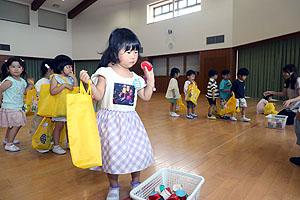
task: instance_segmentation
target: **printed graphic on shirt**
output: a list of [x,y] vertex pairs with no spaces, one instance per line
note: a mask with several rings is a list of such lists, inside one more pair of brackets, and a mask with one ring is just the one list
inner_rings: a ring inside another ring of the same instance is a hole
[[113,103],[114,104],[126,105],[133,106],[134,104],[135,91],[135,87],[132,85],[117,83],[115,83],[114,86]]
[[232,85],[231,82],[229,82],[226,84],[228,87]]

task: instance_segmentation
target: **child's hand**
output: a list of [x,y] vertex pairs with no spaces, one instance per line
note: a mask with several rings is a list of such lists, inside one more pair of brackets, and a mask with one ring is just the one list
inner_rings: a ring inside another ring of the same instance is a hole
[[154,82],[155,82],[154,78],[153,67],[149,72],[147,67],[146,66],[144,72],[147,79],[147,84],[148,84],[154,87]]
[[79,78],[80,76],[80,80],[86,84],[88,84],[89,83],[90,77],[87,72],[86,70],[82,70],[81,72],[80,70]]
[[34,79],[33,78],[29,78],[28,80],[27,78],[27,82],[29,85],[33,85],[34,81]]
[[64,84],[66,86],[64,87],[70,90],[73,91],[73,85],[69,84]]
[[75,78],[75,76],[73,72],[72,71],[67,75],[73,79]]

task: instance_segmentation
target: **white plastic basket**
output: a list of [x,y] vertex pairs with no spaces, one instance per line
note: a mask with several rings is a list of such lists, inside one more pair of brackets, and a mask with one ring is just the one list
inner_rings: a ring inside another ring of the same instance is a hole
[[268,128],[283,129],[285,127],[288,116],[282,115],[281,115],[270,114],[266,116],[267,120],[267,126]]
[[130,197],[135,200],[148,200],[148,197],[153,193],[156,186],[163,185],[171,188],[176,184],[181,184],[184,191],[189,195],[187,199],[188,200],[198,200],[200,195],[200,191],[201,187],[205,180],[202,176],[200,176],[171,169],[167,169],[165,168],[160,170],[147,179],[138,186],[131,191],[130,193]]

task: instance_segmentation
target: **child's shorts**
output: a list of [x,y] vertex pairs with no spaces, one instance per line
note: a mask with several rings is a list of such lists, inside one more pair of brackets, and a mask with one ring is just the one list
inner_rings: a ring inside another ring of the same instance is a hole
[[207,96],[207,99],[209,103],[209,105],[216,105],[216,97],[214,101],[213,98],[208,98]]
[[177,103],[177,99],[173,98],[168,98],[168,102],[171,103],[175,103],[176,104]]
[[191,101],[186,101],[187,107],[188,108],[194,108],[196,105]]
[[246,108],[247,107],[247,103],[245,98],[237,98],[236,108],[237,107],[241,107]]

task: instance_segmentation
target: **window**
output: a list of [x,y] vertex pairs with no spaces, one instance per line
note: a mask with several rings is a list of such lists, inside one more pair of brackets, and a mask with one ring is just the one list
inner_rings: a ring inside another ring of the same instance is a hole
[[147,20],[147,24],[151,23],[180,16],[200,11],[201,9],[201,0],[162,0],[157,2],[147,5],[147,15],[148,13]]
[[0,0],[0,20],[4,20],[14,22],[25,24],[29,24],[29,7],[30,6],[8,1]]
[[67,27],[66,15],[64,14],[54,12],[46,10],[40,9],[39,8],[38,15],[38,23],[39,27],[43,27],[58,30],[67,31]]

